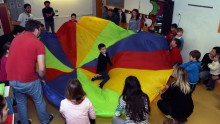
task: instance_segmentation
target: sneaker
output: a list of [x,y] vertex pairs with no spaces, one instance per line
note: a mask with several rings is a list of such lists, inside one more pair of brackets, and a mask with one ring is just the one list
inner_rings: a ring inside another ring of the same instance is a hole
[[49,114],[49,119],[48,124],[51,124],[49,123],[53,120],[54,116],[53,114]]
[[92,78],[91,81],[95,81],[95,78]]
[[[28,119],[28,124],[32,124],[32,119]],[[18,119],[17,124],[21,124],[21,121],[19,120]]]

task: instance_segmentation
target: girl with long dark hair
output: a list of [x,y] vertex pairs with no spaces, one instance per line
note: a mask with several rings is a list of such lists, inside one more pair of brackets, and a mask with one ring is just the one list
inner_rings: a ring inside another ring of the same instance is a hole
[[[116,110],[115,115],[116,117],[113,118],[113,124],[124,123],[129,123],[144,124],[148,124],[148,117],[150,110],[149,103],[149,99],[148,95],[144,93],[141,89],[141,86],[139,80],[134,76],[130,76],[126,78],[125,83],[124,89],[122,94],[119,100],[119,104]],[[121,115],[122,111],[126,112],[125,113],[126,119],[125,121],[118,117]]]
[[139,19],[140,15],[138,9],[133,9],[131,13],[131,19],[129,20],[128,29],[129,30],[133,30],[135,32],[139,32],[140,30],[140,17]]

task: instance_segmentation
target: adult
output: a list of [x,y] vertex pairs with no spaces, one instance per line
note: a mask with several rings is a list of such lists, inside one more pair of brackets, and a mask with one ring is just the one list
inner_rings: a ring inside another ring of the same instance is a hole
[[49,27],[51,27],[51,32],[54,33],[55,33],[54,24],[54,20],[53,16],[55,16],[55,15],[54,11],[52,7],[50,7],[50,1],[46,1],[44,2],[45,8],[42,9],[42,13],[44,18],[46,30],[49,31]]
[[213,47],[213,48],[210,52],[205,54],[201,62],[201,68],[202,66],[200,73],[200,79],[205,82],[202,83],[208,83],[208,80],[210,76],[210,68],[208,66],[209,63],[212,63],[213,60],[216,55],[216,54],[220,54],[220,47]]
[[102,9],[102,17],[103,19],[107,19],[108,15],[108,7],[107,6],[103,6]]
[[25,28],[21,26],[17,25],[15,25],[12,32],[8,34],[3,34],[5,35],[0,36],[0,57],[1,57],[3,53],[2,48],[3,50],[3,45],[7,42],[12,42],[13,39],[17,36],[24,33],[25,32]]
[[[11,45],[9,55],[6,66],[7,75],[7,79],[8,79],[10,84],[13,89],[17,103],[18,111],[21,123],[24,124],[28,124],[28,120],[27,99],[27,95],[30,95],[34,101],[38,116],[40,120],[41,124],[49,124],[53,119],[53,115],[46,112],[46,106],[42,93],[42,89],[40,81],[44,78],[45,74],[45,49],[43,44],[37,38],[40,33],[40,27],[41,23],[39,21],[33,20],[29,20],[26,24],[26,32],[22,35],[16,37],[13,41]],[[36,65],[39,65],[37,66],[38,74],[36,72]],[[39,79],[38,77],[39,74]]]
[[30,20],[33,20],[34,17],[31,13],[31,5],[27,3],[28,4],[24,4],[24,12],[19,15],[17,22],[17,24],[23,27],[25,27],[26,22]]
[[119,8],[114,8],[113,13],[114,11],[115,19],[116,22],[115,22],[118,26],[120,22],[120,17]]
[[188,78],[187,73],[184,68],[180,67],[178,67],[174,69],[172,76],[177,79],[176,80],[176,81],[172,83],[169,87],[161,96],[162,99],[158,100],[157,104],[159,109],[164,113],[167,118],[171,118],[167,120],[165,120],[163,124],[178,124],[186,122],[188,117],[192,114],[194,107],[193,101],[192,98],[192,94],[189,83],[187,79]]
[[116,25],[117,23],[117,19],[112,9],[108,9],[108,15],[106,19],[111,21],[115,23]]
[[135,32],[139,32],[140,30],[140,20],[139,16],[140,16],[138,9],[133,9],[131,14],[131,18],[130,18],[128,26],[128,30],[131,30]]

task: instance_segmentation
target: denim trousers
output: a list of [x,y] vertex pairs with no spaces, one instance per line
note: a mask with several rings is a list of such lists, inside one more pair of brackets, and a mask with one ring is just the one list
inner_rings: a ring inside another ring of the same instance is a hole
[[41,124],[47,124],[49,121],[49,115],[46,111],[46,105],[44,99],[43,100],[42,89],[41,84],[39,79],[34,81],[26,83],[24,82],[13,81],[9,81],[10,85],[11,85],[16,98],[18,111],[21,124],[28,124],[28,118],[27,101],[27,95],[30,95],[32,98],[34,102],[38,117],[40,120]]
[[55,33],[55,28],[53,20],[52,22],[46,22],[45,20],[45,27],[47,31],[49,31],[49,27],[51,27],[51,32],[54,33]]

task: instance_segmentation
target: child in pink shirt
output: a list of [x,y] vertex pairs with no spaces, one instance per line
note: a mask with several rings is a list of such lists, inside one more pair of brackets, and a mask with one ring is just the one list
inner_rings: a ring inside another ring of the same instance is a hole
[[6,42],[3,47],[3,56],[1,57],[0,64],[0,84],[2,82],[6,83],[7,81],[6,65],[7,60],[10,46],[10,42]]
[[70,79],[67,84],[66,93],[66,99],[62,100],[61,102],[60,109],[60,113],[62,114],[66,121],[66,124],[90,124],[91,119],[92,120],[95,121],[96,117],[96,115],[93,107],[92,104],[88,98],[86,98],[86,95],[84,91],[83,90],[81,83],[76,79]]

